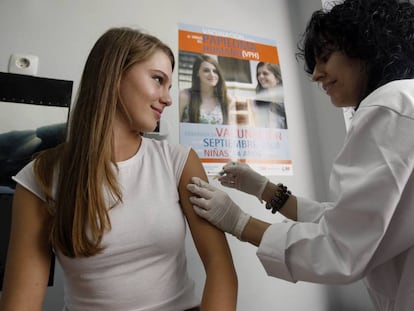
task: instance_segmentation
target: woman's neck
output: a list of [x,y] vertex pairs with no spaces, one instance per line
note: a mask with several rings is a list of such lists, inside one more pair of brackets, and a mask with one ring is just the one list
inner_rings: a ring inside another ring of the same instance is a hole
[[126,128],[119,123],[115,123],[120,126],[115,125],[114,128],[113,146],[114,150],[114,158],[115,162],[124,161],[132,157],[136,154],[140,147],[142,139],[141,134]]
[[119,162],[127,160],[133,157],[138,151],[141,145],[142,139],[141,135],[140,134],[136,134],[133,138],[123,140],[115,139],[114,142],[114,157],[115,162]]
[[205,99],[214,98],[216,97],[214,93],[214,88],[209,86],[201,86],[200,89],[200,95],[202,100]]

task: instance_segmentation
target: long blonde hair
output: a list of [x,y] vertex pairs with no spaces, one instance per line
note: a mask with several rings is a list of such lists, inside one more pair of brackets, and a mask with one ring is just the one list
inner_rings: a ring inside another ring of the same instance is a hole
[[[63,144],[43,152],[35,159],[34,168],[36,177],[46,194],[49,212],[51,216],[49,238],[51,246],[69,257],[86,257],[95,255],[103,250],[101,243],[105,232],[111,229],[108,210],[118,203],[122,201],[122,194],[117,179],[116,165],[113,160],[113,126],[116,112],[119,111],[128,117],[119,97],[119,85],[123,73],[134,64],[145,61],[158,50],[164,51],[171,61],[172,69],[174,69],[175,61],[174,56],[170,48],[154,36],[129,28],[112,28],[103,34],[94,45],[87,59],[82,76],[76,102],[70,118],[67,142]],[[56,185],[56,192],[54,196],[52,185]]]

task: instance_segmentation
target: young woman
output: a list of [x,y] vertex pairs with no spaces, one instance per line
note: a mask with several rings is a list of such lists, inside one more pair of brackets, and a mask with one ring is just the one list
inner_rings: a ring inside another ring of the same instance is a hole
[[214,124],[228,124],[228,108],[231,100],[227,93],[227,89],[223,75],[217,61],[208,55],[199,55],[194,62],[192,70],[192,87],[181,91],[179,100],[180,106],[180,122]]
[[227,164],[220,179],[222,184],[254,195],[267,202],[266,206],[274,212],[279,211],[288,218],[281,223],[269,224],[249,216],[238,207],[226,193],[209,185],[197,178],[187,187],[200,197],[191,197],[196,212],[222,229],[235,235],[240,239],[258,246],[258,256],[269,275],[291,281],[299,280],[319,283],[346,284],[364,278],[368,291],[377,310],[390,311],[414,311],[414,231],[412,227],[414,216],[414,90],[414,5],[408,1],[394,0],[346,0],[327,11],[318,11],[314,13],[307,27],[300,55],[304,56],[307,72],[311,74],[314,81],[320,84],[336,107],[355,107],[356,111],[351,122],[344,144],[333,165],[330,181],[331,191],[337,197],[334,202],[319,202],[291,195],[285,186],[270,182],[244,164],[234,163]]
[[[192,210],[186,185],[194,174],[206,181],[206,176],[196,153],[187,147],[144,138],[142,133],[154,130],[164,110],[171,105],[170,90],[174,65],[174,57],[169,47],[153,36],[127,28],[115,28],[109,30],[100,37],[91,51],[85,66],[76,103],[71,117],[67,142],[44,152],[14,177],[17,184],[14,198],[12,228],[0,310],[41,310],[46,290],[52,251],[56,254],[64,273],[65,283],[65,310],[95,310],[103,311],[160,310],[235,310],[237,297],[237,281],[230,252],[224,234],[197,216]],[[205,286],[201,302],[195,295],[193,282],[187,272],[184,239],[186,231],[186,219],[206,272]]]
[[281,91],[279,88],[281,88],[283,83],[279,65],[265,62],[259,62],[256,67],[256,76],[257,80],[256,93],[255,108],[256,126],[261,127],[266,127],[286,129],[287,127],[287,123],[284,102],[279,99]]

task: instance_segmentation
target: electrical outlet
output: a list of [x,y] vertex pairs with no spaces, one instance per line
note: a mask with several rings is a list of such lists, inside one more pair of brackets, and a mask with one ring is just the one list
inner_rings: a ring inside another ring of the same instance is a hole
[[33,76],[37,75],[39,59],[38,56],[26,54],[12,54],[10,57],[8,69],[9,69],[9,73],[21,74],[28,75],[33,75]]

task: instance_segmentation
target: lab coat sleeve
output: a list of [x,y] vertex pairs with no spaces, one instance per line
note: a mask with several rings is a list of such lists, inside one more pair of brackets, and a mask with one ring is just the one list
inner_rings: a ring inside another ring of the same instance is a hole
[[[269,275],[294,282],[298,280],[320,283],[343,284],[353,282],[363,277],[368,266],[386,231],[414,165],[412,153],[414,149],[413,120],[411,115],[403,115],[382,105],[369,104],[360,106],[345,140],[344,146],[334,163],[330,181],[331,190],[337,195],[337,201],[333,204],[321,203],[319,207],[309,200],[298,200],[298,211],[305,211],[307,207],[311,212],[299,216],[309,222],[286,221],[271,225],[264,234],[256,254]],[[383,95],[378,101],[402,100]],[[413,105],[411,98],[406,104]]]
[[329,202],[321,203],[303,197],[297,196],[297,217],[298,221],[303,222],[316,222],[320,220],[326,210],[333,207],[334,203]]

